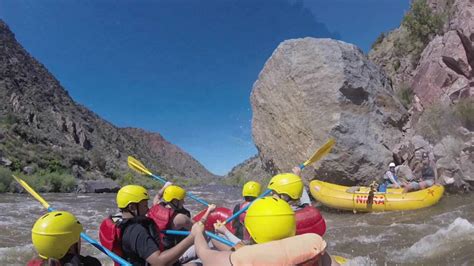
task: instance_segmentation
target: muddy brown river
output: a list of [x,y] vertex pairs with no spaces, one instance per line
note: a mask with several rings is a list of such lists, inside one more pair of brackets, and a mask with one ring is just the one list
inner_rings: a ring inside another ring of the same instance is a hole
[[[327,223],[327,231],[324,237],[328,244],[328,251],[332,254],[340,255],[349,259],[348,265],[382,265],[386,264],[419,265],[474,265],[474,194],[460,196],[456,195],[445,195],[437,205],[422,210],[379,213],[364,213],[340,212],[320,207],[321,212]],[[0,265],[23,265],[35,255],[31,242],[31,228],[37,218],[45,212],[42,206],[28,194],[0,194],[0,261]],[[88,235],[98,240],[98,228],[102,220],[108,215],[116,212],[115,201],[115,194],[73,194],[55,193],[42,195],[55,209],[73,212],[82,223]],[[189,190],[211,203],[231,208],[240,200],[240,191],[237,187],[217,186],[195,187]],[[112,261],[89,244],[82,242],[83,253],[96,256],[106,265],[113,265]],[[195,214],[204,208],[200,205],[187,198],[186,204]]]

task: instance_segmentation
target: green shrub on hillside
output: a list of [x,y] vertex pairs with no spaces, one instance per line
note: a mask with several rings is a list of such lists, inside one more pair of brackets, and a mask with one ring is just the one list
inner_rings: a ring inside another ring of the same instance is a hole
[[9,113],[4,116],[1,116],[0,119],[0,127],[8,128],[8,127],[17,123],[18,123],[19,119],[14,114],[10,113]]
[[10,169],[14,171],[21,171],[22,167],[22,162],[18,159],[16,158],[12,158],[11,160],[12,164],[10,165]]
[[374,49],[378,44],[382,43],[382,42],[386,36],[386,35],[383,31],[377,38],[373,44],[371,45],[371,49]]
[[429,107],[425,109],[419,120],[417,125],[418,131],[423,137],[432,143],[439,142],[443,137],[448,135],[452,132],[452,128],[456,128],[458,126],[452,115],[451,108],[448,106],[440,104],[434,104]]
[[400,69],[401,63],[399,59],[395,59],[393,62],[393,69],[396,71],[398,71],[399,67]]
[[424,111],[419,120],[416,126],[417,131],[426,139],[433,143],[439,142],[444,137],[450,135],[454,136],[458,135],[457,129],[461,126],[465,127],[472,131],[472,127],[474,122],[474,103],[472,99],[465,99],[454,105],[437,104],[433,104]]
[[400,89],[397,92],[397,96],[400,100],[403,105],[408,109],[411,105],[413,98],[414,94],[412,88],[405,85],[402,85]]
[[397,54],[401,56],[411,55],[412,63],[415,66],[418,62],[421,54],[426,46],[437,34],[441,34],[446,15],[447,14],[438,14],[434,13],[425,0],[413,0],[411,3],[411,7],[402,20],[402,25],[407,29],[408,34],[395,42],[395,49]]
[[462,100],[457,104],[455,106],[455,111],[456,115],[459,119],[461,122],[462,126],[463,126],[471,131],[474,131],[474,99],[472,98],[467,98]]
[[47,171],[52,172],[64,172],[66,171],[66,167],[58,160],[56,159],[52,159],[48,161],[47,162],[45,168]]

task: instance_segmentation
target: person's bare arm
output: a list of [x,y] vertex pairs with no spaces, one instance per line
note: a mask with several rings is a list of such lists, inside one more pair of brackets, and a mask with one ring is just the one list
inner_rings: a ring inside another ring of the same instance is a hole
[[153,266],[155,265],[159,266],[166,265],[171,265],[177,261],[189,247],[193,245],[194,241],[194,236],[191,234],[184,239],[171,249],[166,250],[162,252],[156,251],[145,260]]
[[214,265],[231,266],[230,259],[231,251],[221,251],[211,250],[208,245],[206,240],[203,234],[204,230],[204,226],[202,222],[198,222],[193,225],[191,232],[194,236],[194,243],[197,255],[201,260],[204,265]]
[[163,195],[165,189],[169,186],[173,184],[174,183],[168,182],[165,183],[165,184],[158,192],[155,196],[153,200],[153,205],[159,204],[161,201],[161,199]]
[[[228,230],[224,224],[223,222],[217,221],[217,223],[214,223],[214,227],[215,231],[226,237],[229,240],[234,243],[237,243],[242,241],[242,240],[238,238]],[[219,250],[224,251],[230,251],[231,247],[213,239],[211,239],[211,241],[215,247]]]
[[296,175],[301,177],[301,174],[302,170],[299,166],[295,166],[294,168],[293,166],[292,172]]
[[201,220],[204,224],[207,219],[210,213],[215,210],[216,206],[215,204],[210,204],[206,210],[205,214],[202,216]]
[[183,229],[190,230],[193,224],[192,219],[187,216],[183,214],[179,213],[174,218],[172,224],[172,229],[175,230],[179,230]]

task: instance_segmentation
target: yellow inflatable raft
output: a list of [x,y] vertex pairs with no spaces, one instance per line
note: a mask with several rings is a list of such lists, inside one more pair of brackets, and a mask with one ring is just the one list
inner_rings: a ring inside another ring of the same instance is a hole
[[422,190],[411,192],[403,193],[403,189],[388,189],[387,192],[375,192],[370,195],[370,187],[350,187],[333,184],[317,180],[310,181],[310,191],[312,195],[316,200],[329,207],[338,209],[365,212],[395,211],[398,210],[410,210],[423,208],[431,206],[437,203],[444,193],[444,187],[440,185],[436,185]]

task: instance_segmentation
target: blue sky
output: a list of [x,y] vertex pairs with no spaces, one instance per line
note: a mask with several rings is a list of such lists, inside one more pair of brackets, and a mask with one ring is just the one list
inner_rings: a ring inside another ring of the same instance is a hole
[[286,39],[305,37],[331,37],[355,44],[366,52],[379,34],[397,27],[409,5],[409,0],[202,0],[157,0],[153,1],[99,0],[74,1],[70,0],[0,0],[0,16],[10,27],[19,42],[57,78],[73,99],[119,127],[137,127],[162,134],[166,139],[192,155],[213,173],[224,175],[234,166],[257,153],[251,134],[251,110],[249,98],[252,86],[264,64],[278,44]]

